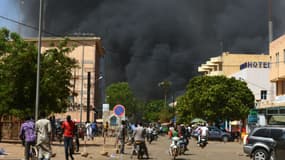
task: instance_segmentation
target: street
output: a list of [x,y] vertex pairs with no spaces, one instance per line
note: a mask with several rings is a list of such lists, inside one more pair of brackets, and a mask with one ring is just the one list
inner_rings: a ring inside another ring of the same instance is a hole
[[[188,146],[189,150],[188,152],[187,150],[185,155],[179,156],[176,158],[179,160],[249,160],[249,157],[246,157],[243,153],[242,144],[235,142],[231,142],[225,143],[218,141],[209,141],[209,144],[203,149],[197,146],[196,141],[197,140],[191,139]],[[75,160],[81,160],[94,159],[98,160],[115,159],[131,159],[131,152],[132,146],[126,145],[125,149],[126,154],[122,155],[116,154],[115,143],[115,138],[109,136],[106,140],[106,144],[104,146],[102,137],[97,137],[92,141],[86,141],[86,145],[84,145],[84,141],[81,141],[80,152],[74,155]],[[154,141],[152,144],[147,144],[150,156],[150,159],[157,160],[163,160],[172,159],[168,153],[168,149],[170,141],[167,136],[160,136],[158,141]],[[0,159],[11,160],[20,160],[24,158],[23,153],[24,149],[20,143],[0,143],[0,148],[2,148],[6,151],[7,155],[0,156]],[[64,160],[64,149],[63,144],[58,144],[60,143],[56,142],[52,144],[52,150],[57,155],[51,159],[55,160]],[[81,152],[87,152],[89,156],[85,157],[81,156]],[[108,152],[107,156],[100,155],[104,152]],[[133,159],[137,159],[134,156]]]

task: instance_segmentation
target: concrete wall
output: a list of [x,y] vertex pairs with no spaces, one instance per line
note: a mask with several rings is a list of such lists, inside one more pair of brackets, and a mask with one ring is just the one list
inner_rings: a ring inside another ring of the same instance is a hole
[[275,87],[274,83],[270,82],[269,77],[270,68],[246,68],[236,73],[231,75],[231,77],[235,77],[235,78],[243,81],[247,83],[248,88],[251,90],[255,97],[255,100],[261,100],[261,90],[266,90],[267,92],[267,100],[271,101],[274,100],[275,91]]

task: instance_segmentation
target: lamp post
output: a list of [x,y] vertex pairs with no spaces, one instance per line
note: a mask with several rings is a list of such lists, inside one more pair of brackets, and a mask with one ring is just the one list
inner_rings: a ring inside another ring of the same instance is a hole
[[[94,87],[96,87],[95,85],[95,81],[96,82],[104,78],[104,76],[103,75],[99,75],[99,76],[94,82]],[[96,110],[96,107],[94,102],[94,122],[96,119],[96,115],[98,112],[98,110]],[[95,92],[94,95],[95,97]],[[95,88],[95,90],[96,90],[96,89]]]
[[80,107],[80,123],[82,123],[82,117],[83,103],[83,88],[84,74],[84,44],[82,47],[82,60],[81,64],[82,62],[81,67],[81,92]]
[[[23,14],[21,13],[23,9],[23,6],[25,2],[24,0],[20,0],[19,5],[19,22],[22,23],[23,23],[22,20],[23,22],[22,17],[21,15]],[[18,27],[18,32],[20,36],[21,34],[21,25],[23,24],[19,24]]]
[[43,6],[43,0],[40,0],[39,17],[38,35],[38,46],[37,63],[37,72],[36,89],[36,96],[35,113],[35,119],[37,122],[38,116],[39,99],[39,90],[40,74],[40,58],[41,50],[42,34],[42,18],[43,14],[42,10]]
[[158,83],[158,86],[162,88],[164,92],[164,107],[168,106],[166,105],[167,99],[167,93],[172,83],[169,81],[165,80],[163,81]]

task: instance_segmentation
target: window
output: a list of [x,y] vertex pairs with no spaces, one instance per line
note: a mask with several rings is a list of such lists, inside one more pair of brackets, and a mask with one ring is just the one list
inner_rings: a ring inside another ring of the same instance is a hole
[[285,130],[283,130],[283,134],[281,138],[284,140],[285,138]]
[[268,134],[268,130],[266,129],[258,129],[253,135],[253,136],[262,137],[269,137]]
[[276,63],[278,66],[279,62],[279,52],[277,52],[276,55]]
[[271,129],[271,137],[276,140],[280,139],[281,136],[282,138],[282,130],[280,129]]
[[261,90],[261,97],[259,97],[263,100],[266,100],[267,98],[267,90]]
[[84,64],[93,64],[93,60],[84,60]]
[[285,92],[285,81],[281,81],[282,85],[281,91],[282,90],[281,92],[282,96]]
[[283,63],[285,63],[285,49],[283,49]]

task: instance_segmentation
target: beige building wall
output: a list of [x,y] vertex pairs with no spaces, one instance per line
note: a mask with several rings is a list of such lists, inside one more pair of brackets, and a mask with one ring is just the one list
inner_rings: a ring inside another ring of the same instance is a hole
[[270,79],[271,81],[276,83],[276,96],[284,95],[285,93],[285,34],[277,39],[271,42],[270,47],[270,57],[271,67],[272,65],[270,72]]
[[[69,54],[70,57],[75,58],[78,62],[79,68],[75,68],[72,72],[73,72],[73,78],[71,81],[72,86],[71,91],[75,93],[74,99],[73,103],[75,104],[75,108],[69,108],[69,110],[77,110],[80,108],[81,100],[81,93],[83,93],[82,99],[83,109],[86,109],[87,103],[87,73],[90,72],[91,74],[90,100],[90,106],[92,107],[97,106],[95,107],[100,107],[101,102],[100,101],[100,91],[98,90],[99,86],[100,68],[100,57],[104,55],[104,50],[101,43],[101,39],[98,37],[70,37],[66,47],[74,48]],[[53,48],[59,44],[59,42],[64,40],[64,38],[54,37],[47,38],[42,38],[42,52],[46,51],[45,50]],[[84,58],[83,69],[83,90],[81,90],[82,78],[82,58]],[[25,41],[31,41],[37,43],[37,38],[29,38]],[[79,118],[78,116],[73,118]],[[83,114],[83,119],[85,116]],[[92,115],[89,117],[93,117]],[[72,97],[72,92],[71,95]]]
[[239,53],[223,52],[221,56],[209,58],[211,59],[204,64],[203,64],[198,68],[198,72],[202,73],[205,75],[211,76],[218,75],[222,75],[229,76],[239,71],[240,71],[240,65],[246,62],[268,62],[269,60],[269,55],[259,54],[253,54]]

